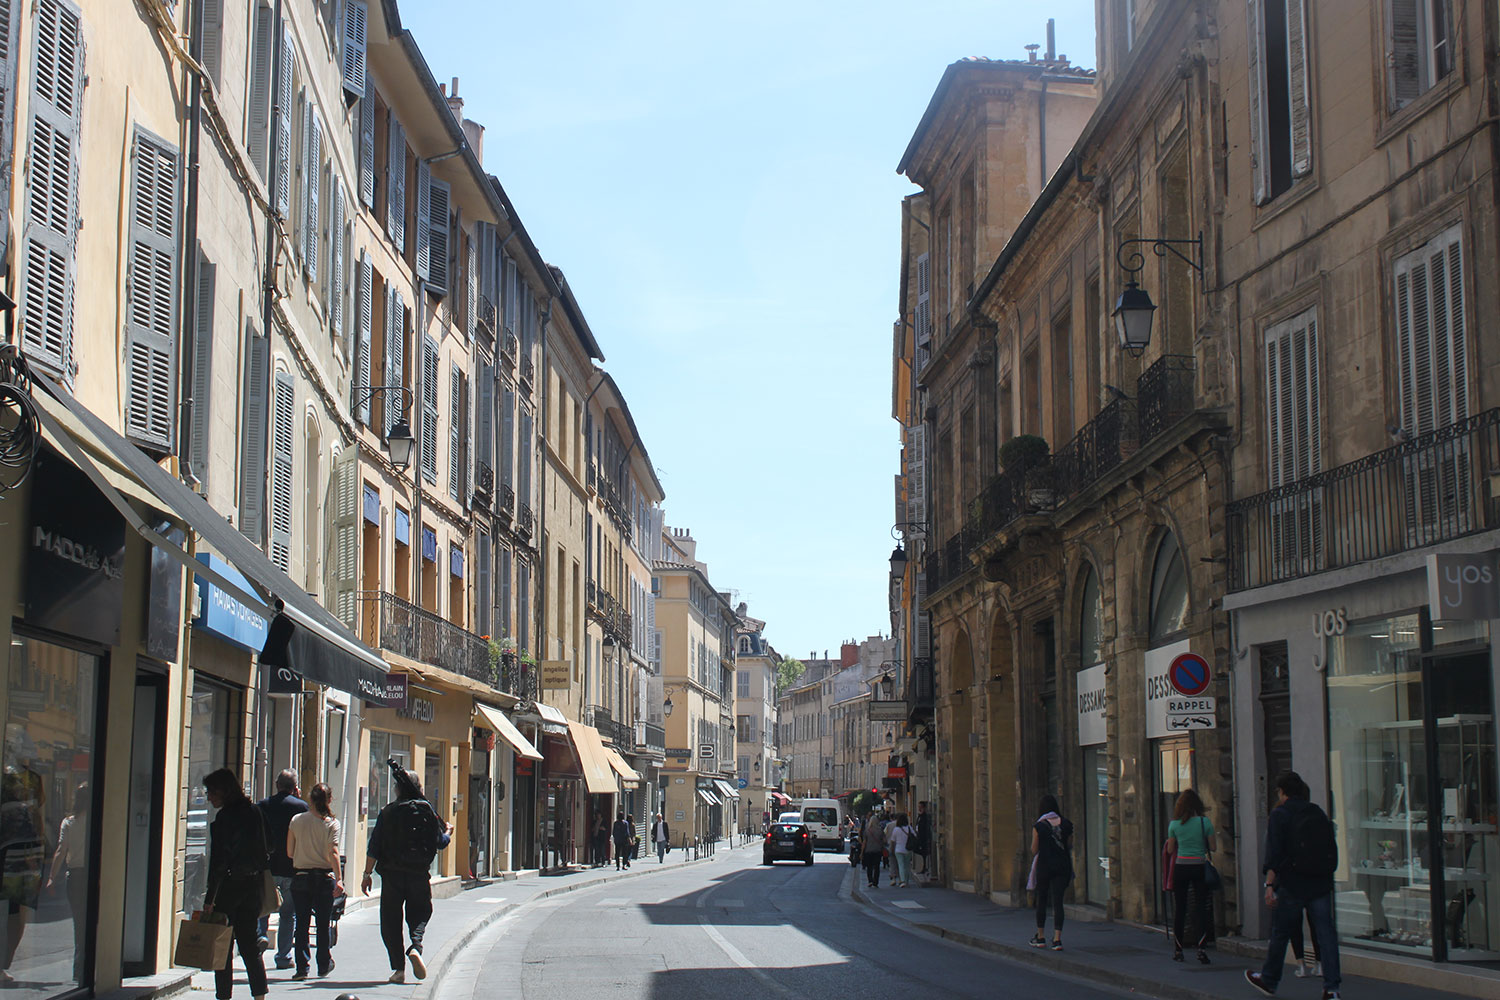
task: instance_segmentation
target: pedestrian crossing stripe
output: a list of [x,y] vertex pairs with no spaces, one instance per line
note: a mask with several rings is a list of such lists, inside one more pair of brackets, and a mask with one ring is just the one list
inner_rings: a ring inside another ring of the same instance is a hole
[[919,903],[909,900],[897,900],[892,902],[893,906],[906,909],[920,909],[925,908]]

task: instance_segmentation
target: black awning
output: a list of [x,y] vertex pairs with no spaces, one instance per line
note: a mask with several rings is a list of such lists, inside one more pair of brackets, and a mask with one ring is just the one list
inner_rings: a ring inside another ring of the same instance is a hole
[[[37,399],[39,420],[63,444],[70,460],[80,467],[140,535],[193,572],[209,579],[266,617],[274,619],[261,661],[268,666],[288,668],[307,678],[384,705],[387,673],[385,662],[275,565],[201,496],[161,467],[48,378],[33,372],[31,378],[70,413],[95,440],[81,443],[48,412],[49,399]],[[247,594],[240,584],[199,561],[145,523],[79,446],[102,447],[169,513],[185,524],[263,593]]]

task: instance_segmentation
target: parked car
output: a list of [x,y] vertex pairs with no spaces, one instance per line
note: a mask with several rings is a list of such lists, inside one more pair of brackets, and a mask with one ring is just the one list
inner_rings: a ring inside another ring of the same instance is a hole
[[788,814],[794,817],[793,821],[779,821],[766,832],[763,847],[763,865],[771,865],[777,860],[800,860],[807,865],[813,864],[813,849],[810,831],[797,814]]
[[777,823],[802,823],[802,816],[800,811],[789,811],[780,813],[777,819]]

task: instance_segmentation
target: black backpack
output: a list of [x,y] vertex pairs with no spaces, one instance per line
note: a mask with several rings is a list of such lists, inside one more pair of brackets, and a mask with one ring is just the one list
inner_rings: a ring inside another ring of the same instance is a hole
[[383,840],[380,861],[396,869],[414,872],[427,871],[439,848],[442,825],[431,805],[424,799],[410,799],[390,804],[380,818]]
[[1332,823],[1320,807],[1311,803],[1304,804],[1291,815],[1288,834],[1288,863],[1294,873],[1307,877],[1325,877],[1333,874],[1338,865],[1338,848]]

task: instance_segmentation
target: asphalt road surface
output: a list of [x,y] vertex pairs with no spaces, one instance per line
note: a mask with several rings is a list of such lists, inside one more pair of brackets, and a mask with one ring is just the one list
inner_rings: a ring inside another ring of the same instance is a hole
[[522,904],[480,935],[461,954],[437,988],[435,1000],[572,1000],[605,996],[665,1000],[714,1000],[854,997],[860,999],[941,997],[994,999],[997,995],[1066,997],[1071,1000],[1143,996],[1016,964],[893,924],[848,897],[852,870],[845,857],[818,853],[814,866],[783,862],[769,868],[760,866],[758,849],[724,852],[710,862]]

